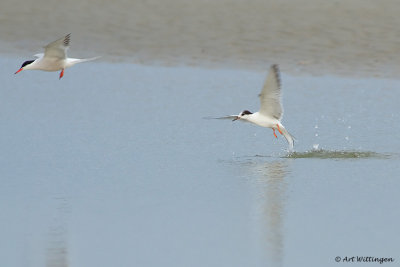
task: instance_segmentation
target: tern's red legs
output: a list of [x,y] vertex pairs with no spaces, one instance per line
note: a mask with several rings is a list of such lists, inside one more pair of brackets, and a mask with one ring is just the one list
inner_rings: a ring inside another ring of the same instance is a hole
[[277,136],[275,132],[275,130],[276,129],[272,128],[273,130],[273,134],[277,139]]
[[[279,124],[277,124],[277,129],[280,134],[283,135],[282,131],[280,129]],[[273,129],[273,134],[277,139],[277,136],[275,132],[275,128],[271,128]]]
[[282,131],[280,129],[279,124],[277,124],[277,128],[280,134],[283,135]]
[[64,73],[64,69],[62,69],[61,73],[60,71],[59,79],[61,79],[63,77]]

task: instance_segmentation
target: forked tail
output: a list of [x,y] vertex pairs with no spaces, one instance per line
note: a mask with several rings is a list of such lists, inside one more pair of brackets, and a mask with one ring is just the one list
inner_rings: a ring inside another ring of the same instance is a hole
[[289,145],[289,152],[293,152],[294,150],[294,142],[295,138],[290,134],[282,124],[279,125],[279,126],[283,136],[285,137]]
[[88,62],[86,61],[92,61],[100,58],[102,56],[98,56],[96,57],[89,58],[83,59],[78,59],[80,60],[76,63]]
[[67,59],[67,66],[65,67],[70,67],[78,63],[86,62],[88,61],[92,61],[97,59],[101,57],[99,56],[97,57],[83,59],[71,58]]

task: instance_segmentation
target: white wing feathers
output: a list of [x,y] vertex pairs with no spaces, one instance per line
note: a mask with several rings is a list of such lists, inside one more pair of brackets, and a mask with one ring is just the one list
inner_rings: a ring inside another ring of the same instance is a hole
[[35,54],[34,57],[38,58],[42,58],[44,55],[44,53],[37,53],[39,54]]
[[204,117],[204,119],[214,119],[229,120],[234,120],[238,119],[238,116],[236,115],[226,115],[228,116],[218,117]]
[[278,65],[272,65],[271,67],[263,88],[259,96],[260,98],[260,114],[272,117],[280,120],[283,114],[283,110],[281,102],[281,88],[280,75]]
[[72,34],[67,34],[66,36],[57,40],[53,42],[52,42],[44,47],[45,49],[44,57],[48,58],[65,59],[67,56],[66,52],[69,47],[70,41],[70,35]]

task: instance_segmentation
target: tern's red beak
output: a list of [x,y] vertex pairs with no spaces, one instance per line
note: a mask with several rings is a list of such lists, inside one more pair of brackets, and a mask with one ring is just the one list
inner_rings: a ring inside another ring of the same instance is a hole
[[16,72],[14,73],[16,74],[23,70],[23,68],[21,68]]
[[235,121],[239,119],[239,116],[235,117],[232,121]]

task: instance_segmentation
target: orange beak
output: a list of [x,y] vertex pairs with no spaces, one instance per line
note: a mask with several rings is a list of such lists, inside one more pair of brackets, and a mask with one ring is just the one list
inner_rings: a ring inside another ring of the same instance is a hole
[[14,73],[16,74],[23,70],[23,68],[21,68],[16,72]]

